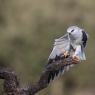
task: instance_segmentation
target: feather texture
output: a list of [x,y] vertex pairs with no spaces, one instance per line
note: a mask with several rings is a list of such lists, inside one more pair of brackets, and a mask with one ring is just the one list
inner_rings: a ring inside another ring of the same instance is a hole
[[70,43],[68,35],[69,34],[65,34],[65,35],[59,38],[60,39],[55,39],[55,41],[53,49],[49,57],[49,59],[53,59],[57,56],[59,56],[63,53],[65,52],[63,51],[69,51],[70,49]]
[[[84,49],[86,45],[87,40],[88,36],[87,38],[87,33],[83,31],[84,30],[76,26],[72,26],[67,29],[67,33],[63,36],[57,39],[55,39],[54,46],[52,51],[48,59],[48,63],[47,65],[51,64],[53,61],[61,60],[61,55],[65,56],[64,55],[65,50],[66,51],[70,53],[69,54],[72,56],[75,55],[73,56],[77,56],[81,59],[79,60],[86,60]],[[65,70],[69,70],[69,67],[72,67],[72,65],[68,66],[67,65],[64,69],[63,67],[58,70],[54,71],[52,71],[49,73],[48,82],[49,84],[50,82],[50,81],[55,79],[55,78],[60,76],[63,75]]]

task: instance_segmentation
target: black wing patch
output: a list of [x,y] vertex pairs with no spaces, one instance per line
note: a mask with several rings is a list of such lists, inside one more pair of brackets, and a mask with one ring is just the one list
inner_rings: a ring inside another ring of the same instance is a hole
[[[64,67],[62,67],[58,70],[50,71],[49,74],[48,79],[48,83],[50,83],[50,81],[55,79],[56,76],[57,78],[59,74],[62,75],[64,71]],[[65,57],[60,55],[60,56],[55,55],[57,56],[53,59],[49,59],[48,61],[48,65],[47,63],[46,67],[51,64],[54,62],[52,61],[56,61],[61,60],[61,57],[63,59]]]
[[83,34],[82,39],[84,48],[86,45],[87,40],[87,36],[86,32],[82,31],[82,36]]
[[59,76],[63,75],[64,71],[64,67],[60,68],[59,70],[51,71],[49,74],[48,79],[48,83],[49,83],[57,77],[58,77],[59,74]]

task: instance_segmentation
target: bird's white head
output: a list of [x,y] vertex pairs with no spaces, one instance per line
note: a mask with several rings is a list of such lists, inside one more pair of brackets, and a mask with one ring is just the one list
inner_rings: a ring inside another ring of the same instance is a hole
[[82,35],[82,30],[84,30],[76,26],[71,26],[67,29],[67,33],[72,36],[76,38]]

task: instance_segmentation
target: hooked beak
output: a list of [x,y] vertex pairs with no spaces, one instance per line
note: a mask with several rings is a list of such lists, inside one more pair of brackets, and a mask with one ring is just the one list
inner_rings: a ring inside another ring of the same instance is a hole
[[68,34],[69,35],[71,35],[70,31]]
[[70,41],[70,37],[71,33],[68,33],[68,38]]

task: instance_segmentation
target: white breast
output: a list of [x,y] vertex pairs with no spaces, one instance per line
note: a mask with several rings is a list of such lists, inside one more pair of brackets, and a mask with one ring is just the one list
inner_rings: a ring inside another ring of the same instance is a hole
[[75,50],[77,46],[78,45],[82,44],[82,36],[81,35],[76,38],[72,38],[71,36],[71,44]]

